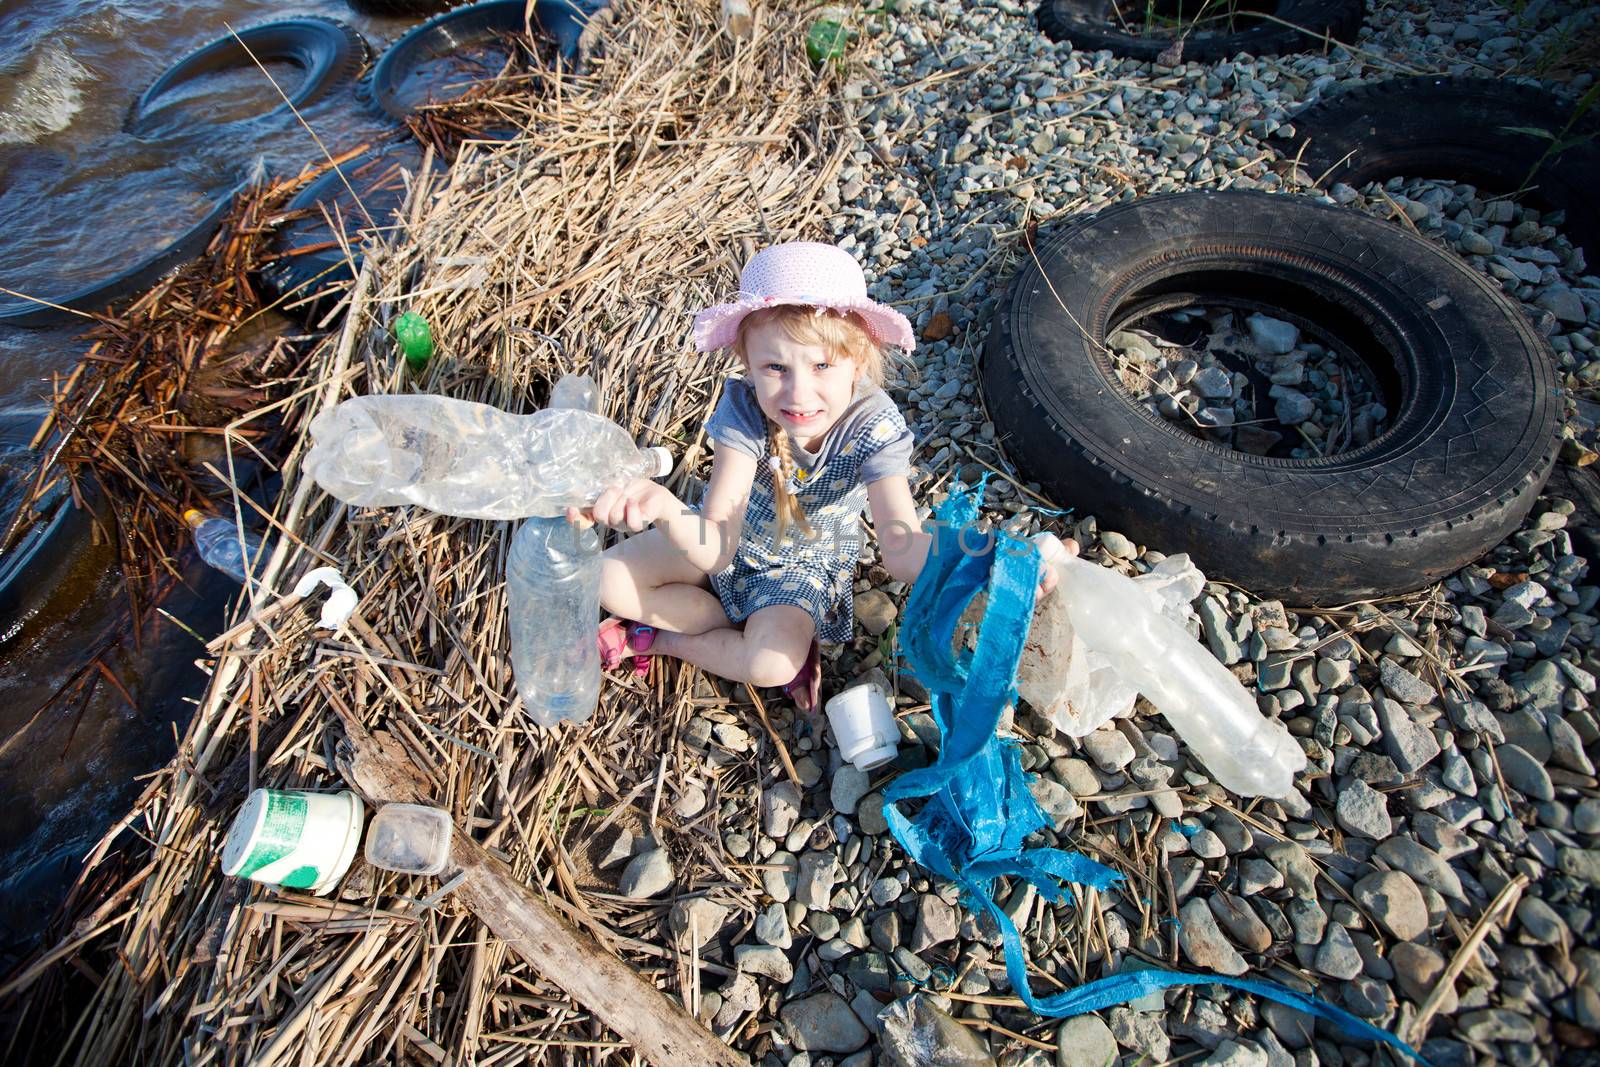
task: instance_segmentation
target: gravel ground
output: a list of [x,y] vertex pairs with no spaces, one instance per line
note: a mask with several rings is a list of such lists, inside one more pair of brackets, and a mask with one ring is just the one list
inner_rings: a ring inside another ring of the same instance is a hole
[[[1307,614],[1214,583],[1195,601],[1197,635],[1304,744],[1310,763],[1289,800],[1246,803],[1212,783],[1158,714],[1138,712],[1074,742],[1023,708],[1013,724],[1053,829],[1040,836],[1154,880],[1149,894],[1110,893],[1088,933],[1077,910],[1037,901],[1030,886],[999,887],[1038,968],[1070,984],[1153,961],[1293,982],[1404,1035],[1492,900],[1514,881],[1527,885],[1439,998],[1423,1050],[1436,1065],[1593,1063],[1600,1026],[1600,952],[1595,949],[1600,877],[1600,786],[1595,777],[1598,588],[1588,580],[1582,502],[1550,490],[1517,533],[1445,582],[1400,600]],[[1294,191],[1309,181],[1280,157],[1295,109],[1327,92],[1392,73],[1521,74],[1555,70],[1579,33],[1600,33],[1600,14],[1577,3],[1531,3],[1522,11],[1457,3],[1374,3],[1355,49],[1169,68],[1074,51],[1041,36],[1029,10],[1006,0],[901,0],[896,15],[874,22],[845,93],[856,101],[861,142],[832,194],[835,238],[863,258],[878,297],[901,303],[926,341],[891,384],[918,433],[925,470],[975,480],[989,465],[1009,472],[981,410],[974,369],[997,287],[1011,272],[1023,227],[1137,196],[1204,186]],[[884,827],[878,790],[889,776],[842,767],[832,746],[796,738],[803,792],[775,771],[756,811],[723,811],[728,854],[764,864],[769,904],[755,916],[733,916],[706,897],[675,905],[673,927],[731,939],[737,974],[702,995],[701,1015],[724,1035],[754,1008],[773,1024],[747,1044],[765,1064],[862,1066],[881,1056],[879,1010],[919,990],[984,1038],[1001,1064],[1358,1065],[1391,1060],[1273,1004],[1204,986],[1060,1023],[982,999],[1008,996],[998,936],[957,906],[953,890],[912,866]],[[1594,459],[1600,287],[1552,218],[1452,183],[1395,180],[1384,187],[1309,192],[1418,230],[1501,282],[1552,342],[1568,385],[1565,462]],[[1300,337],[1271,366],[1274,416],[1302,438],[1262,446],[1303,449],[1332,431],[1369,436],[1386,415],[1372,396],[1341,394],[1326,351]],[[832,685],[882,673],[905,589],[869,567],[858,587],[858,615],[867,635],[832,662]],[[1067,527],[1092,559],[1142,574],[1165,556],[1076,515]],[[918,694],[901,679],[902,768],[931,761],[939,735]],[[1028,532],[1041,527],[1025,485],[996,478],[989,491],[999,517]],[[644,897],[668,887],[664,853],[631,859],[623,889]],[[687,744],[740,751],[752,740],[734,724],[697,720]],[[1236,413],[1242,382],[1224,369],[1201,410]],[[1545,82],[1576,95],[1589,79]],[[1219,324],[1250,337],[1244,316]]]

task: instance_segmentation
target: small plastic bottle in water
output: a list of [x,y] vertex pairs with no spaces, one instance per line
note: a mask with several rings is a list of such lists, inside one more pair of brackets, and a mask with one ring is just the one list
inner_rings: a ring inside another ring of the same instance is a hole
[[[508,556],[506,573],[511,655],[514,674],[525,711],[539,725],[549,727],[562,720],[586,721],[597,705],[602,676],[596,634],[600,608],[601,542],[596,528],[580,529],[561,516],[528,518],[517,531]],[[595,402],[595,385],[588,376],[566,375],[553,388],[548,409],[591,411]]]
[[215,516],[208,516],[195,509],[187,509],[182,516],[188,525],[201,557],[206,563],[243,584],[246,580],[246,555],[249,561],[249,569],[258,573],[266,558],[266,549],[259,535],[246,530],[241,541],[239,529],[233,521]]

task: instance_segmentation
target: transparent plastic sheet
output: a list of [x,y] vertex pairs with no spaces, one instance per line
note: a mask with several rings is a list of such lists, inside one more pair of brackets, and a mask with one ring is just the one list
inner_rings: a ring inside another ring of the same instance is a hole
[[887,1067],[995,1067],[995,1061],[982,1040],[971,1030],[937,1007],[924,994],[913,994],[888,1005],[877,1014],[882,1026],[879,1044],[879,1051]]
[[[1293,778],[1307,764],[1304,752],[1282,723],[1262,716],[1251,693],[1184,627],[1186,606],[1203,587],[1204,578],[1184,561],[1136,580],[1070,555],[1051,534],[1035,538],[1044,559],[1056,572],[1059,588],[1041,604],[1034,626],[1046,615],[1055,631],[1065,631],[1072,642],[1070,660],[1083,656],[1078,678],[1069,670],[1060,698],[1079,714],[1067,718],[1080,737],[1119,712],[1111,700],[1121,701],[1127,688],[1145,696],[1165,717],[1215,780],[1240,796],[1282,797],[1294,788]],[[1018,693],[1028,698],[1023,683],[1026,658],[1018,665]]]
[[586,506],[608,485],[635,477],[658,477],[670,470],[670,459],[662,449],[641,450],[622,427],[595,412],[578,408],[548,408],[518,416],[485,404],[431,395],[370,395],[350,398],[314,418],[309,428],[314,442],[304,466],[316,483],[338,499],[356,506],[381,507],[415,504],[451,516],[496,520],[561,516],[568,506]]
[[[1061,731],[1072,737],[1084,737],[1109,721],[1131,714],[1138,692],[1134,683],[1117,672],[1116,665],[1085,641],[1074,628],[1066,597],[1050,596],[1037,604],[1018,669],[1017,693]],[[1167,558],[1147,573],[1130,580],[1149,608],[1185,627],[1193,614],[1190,603],[1204,588],[1205,578],[1184,553]],[[1053,562],[1050,545],[1060,546],[1049,534],[1035,537],[1047,562]],[[1121,618],[1106,620],[1102,625],[1117,625]]]

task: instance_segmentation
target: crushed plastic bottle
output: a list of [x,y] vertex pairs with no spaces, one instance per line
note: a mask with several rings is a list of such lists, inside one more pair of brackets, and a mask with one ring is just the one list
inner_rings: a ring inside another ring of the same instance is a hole
[[201,557],[206,563],[242,584],[246,582],[246,556],[249,561],[249,569],[258,573],[267,556],[267,551],[260,536],[250,531],[245,531],[241,540],[239,529],[233,521],[216,516],[209,516],[195,509],[187,509],[183,514],[183,519],[189,527]]
[[356,506],[381,507],[414,504],[451,516],[497,520],[564,516],[567,506],[587,507],[609,484],[635,477],[659,477],[671,471],[671,455],[663,448],[640,449],[620,426],[593,411],[571,408],[548,408],[525,415],[510,414],[489,405],[430,395],[373,395],[350,398],[311,421],[313,443],[304,468],[321,487],[340,500]]
[[1071,556],[1052,535],[1036,537],[1044,560],[1055,570],[1059,584],[1052,596],[1061,597],[1076,635],[1112,669],[1157,707],[1220,785],[1242,796],[1284,797],[1293,789],[1293,777],[1307,765],[1304,752],[1282,723],[1265,718],[1240,682],[1178,623],[1161,612],[1159,603],[1134,581],[1111,570]]
[[[597,704],[602,677],[597,638],[600,607],[601,543],[596,528],[580,529],[561,516],[528,518],[516,532],[507,560],[506,573],[510,644],[513,671],[524,710],[536,724],[549,728],[565,718],[579,723],[590,718]],[[588,411],[595,405],[595,385],[588,376],[566,375],[553,387],[548,410]]]

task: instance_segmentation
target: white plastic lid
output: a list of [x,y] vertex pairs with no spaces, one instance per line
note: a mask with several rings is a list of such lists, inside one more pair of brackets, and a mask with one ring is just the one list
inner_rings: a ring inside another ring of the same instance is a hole
[[654,446],[643,450],[645,454],[655,461],[656,469],[649,477],[656,478],[663,477],[671,473],[674,463],[671,453],[666,447]]
[[853,757],[852,762],[859,771],[866,772],[883,765],[895,758],[899,747],[895,744],[891,743],[863,751]]
[[440,873],[448,863],[453,824],[448,813],[442,809],[418,804],[392,803],[382,806],[372,819],[365,842],[365,857],[373,866],[398,873],[432,875]]

